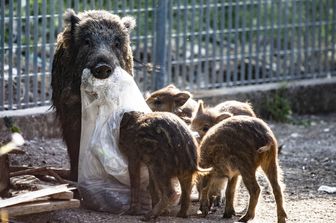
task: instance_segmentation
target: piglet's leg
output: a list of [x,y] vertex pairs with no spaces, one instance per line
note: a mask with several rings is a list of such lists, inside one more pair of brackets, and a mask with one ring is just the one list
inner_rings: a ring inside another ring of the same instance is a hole
[[149,184],[148,188],[151,196],[152,202],[152,208],[154,208],[154,207],[158,202],[159,201],[158,192],[156,188],[155,187],[155,183],[153,181],[151,174],[149,174]]
[[279,184],[278,173],[279,169],[276,160],[275,155],[274,158],[269,161],[270,162],[265,162],[262,164],[262,168],[265,173],[267,176],[272,187],[274,196],[276,201],[277,209],[278,223],[285,223],[286,221],[287,216],[283,206],[283,197],[282,190]]
[[187,216],[187,212],[189,208],[190,202],[190,196],[192,188],[192,174],[186,174],[186,175],[179,177],[179,179],[181,186],[182,193],[181,198],[181,206],[180,210],[177,214],[178,217],[181,217],[186,218]]
[[260,188],[255,177],[255,170],[253,171],[241,172],[242,178],[245,185],[248,191],[250,196],[248,209],[246,214],[241,218],[240,217],[239,222],[246,222],[251,219],[253,219],[255,215],[255,211],[258,200],[260,193]]
[[214,207],[221,207],[222,201],[222,197],[220,193],[220,190],[216,195],[214,199],[213,198],[213,203]]
[[212,187],[213,181],[213,177],[210,173],[209,175],[205,177],[208,177],[208,180],[206,181],[206,185],[203,185],[203,188],[201,192],[200,209],[200,210],[202,213],[203,217],[206,217],[208,214],[210,210],[209,197],[210,188]]
[[135,215],[140,214],[141,209],[140,204],[140,162],[139,160],[135,158],[129,157],[129,159],[128,168],[130,177],[131,195],[131,203],[130,208],[126,213],[131,215]]
[[159,200],[158,202],[151,211],[146,214],[141,220],[146,221],[157,218],[161,213],[164,209],[168,207],[169,201],[168,195],[171,187],[170,178],[167,177],[162,175],[162,173],[160,173],[160,170],[154,170],[150,167],[148,167],[150,175],[151,178],[155,189],[158,193]]
[[235,212],[233,204],[234,204],[234,198],[237,184],[238,180],[238,175],[237,175],[235,176],[234,176],[230,179],[228,181],[225,198],[226,199],[225,208],[223,216],[223,218],[231,218],[234,214],[235,216]]

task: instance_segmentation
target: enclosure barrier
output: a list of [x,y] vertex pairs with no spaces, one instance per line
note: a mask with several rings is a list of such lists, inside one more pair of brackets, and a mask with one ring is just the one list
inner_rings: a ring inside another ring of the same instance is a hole
[[76,11],[95,9],[104,9],[120,15],[133,15],[137,21],[137,26],[132,35],[132,45],[135,61],[135,78],[142,91],[157,89],[169,83],[173,83],[179,87],[191,90],[217,88],[305,79],[326,78],[335,75],[336,68],[335,59],[335,45],[336,1],[332,0],[211,0],[126,0],[122,1],[110,0],[29,0],[0,0],[0,111],[33,107],[50,104],[51,93],[50,84],[50,73],[57,35],[62,29],[62,16],[66,8],[72,8]]

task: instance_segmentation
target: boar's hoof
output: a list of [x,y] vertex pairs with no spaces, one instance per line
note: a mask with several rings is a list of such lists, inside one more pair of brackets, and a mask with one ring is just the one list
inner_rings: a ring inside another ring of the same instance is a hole
[[221,207],[222,202],[221,201],[221,197],[219,196],[217,197],[216,197],[213,203],[214,203],[213,206],[216,207]]
[[144,216],[140,218],[141,221],[145,221],[146,222],[151,220],[151,217],[145,216]]
[[130,207],[125,213],[125,214],[130,215],[140,215],[141,213],[140,207],[132,206],[134,207]]
[[170,212],[171,211],[167,208],[163,210],[160,215],[163,216],[169,216]]
[[235,215],[235,211],[233,209],[231,210],[225,210],[224,215],[223,213],[223,218],[230,218]]
[[204,203],[201,203],[200,210],[202,212],[202,216],[205,217],[208,215],[209,211],[209,205]]
[[211,207],[210,209],[210,213],[214,213],[217,212],[217,207]]
[[278,218],[278,223],[286,223],[286,218],[284,217],[282,218]]
[[239,222],[247,222],[253,218],[253,217],[250,216],[246,214],[247,215],[245,215],[241,218],[237,221]]
[[189,216],[183,211],[179,211],[176,216],[182,218],[186,218]]
[[142,221],[146,221],[146,222],[156,218],[157,217],[153,215],[152,212],[149,212],[149,213],[143,216],[140,220]]

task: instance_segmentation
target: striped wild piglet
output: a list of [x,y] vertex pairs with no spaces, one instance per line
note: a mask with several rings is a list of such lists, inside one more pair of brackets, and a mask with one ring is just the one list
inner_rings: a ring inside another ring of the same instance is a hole
[[251,105],[249,103],[236,101],[235,100],[223,102],[212,108],[204,108],[204,104],[202,100],[199,100],[197,110],[192,118],[191,125],[191,130],[198,132],[200,137],[199,139],[200,141],[207,131],[213,126],[224,119],[228,118],[234,115],[245,115],[249,116],[256,117]]
[[152,93],[147,97],[146,101],[150,108],[154,111],[162,111],[169,112],[173,113],[177,115],[188,124],[190,124],[190,120],[192,116],[193,111],[197,108],[197,102],[192,99],[192,94],[187,91],[182,91],[174,86],[175,85],[171,84],[167,86]]
[[215,106],[214,109],[220,112],[228,112],[234,115],[245,115],[249,116],[256,117],[256,115],[250,103],[246,102],[242,102],[234,100],[230,100],[221,103]]
[[260,188],[256,179],[256,171],[259,166],[266,175],[272,187],[277,207],[277,211],[278,223],[285,223],[287,216],[283,207],[283,199],[282,190],[279,183],[280,173],[281,171],[278,165],[277,141],[272,131],[264,121],[255,117],[245,116],[233,116],[218,123],[209,129],[203,138],[200,145],[201,159],[201,167],[205,168],[209,166],[213,168],[207,177],[209,178],[207,184],[202,190],[201,201],[200,200],[202,215],[207,216],[209,209],[209,191],[214,180],[221,178],[228,178],[228,183],[225,196],[226,202],[223,217],[228,218],[232,217],[235,213],[233,203],[238,176],[241,175],[243,181],[250,195],[249,204],[246,214],[238,220],[241,222],[246,222],[255,217],[255,211],[260,192]]
[[148,168],[149,176],[149,188],[152,199],[153,209],[144,216],[143,220],[149,220],[157,217],[167,208],[169,201],[169,194],[171,191],[171,179],[177,177],[181,186],[181,208],[177,215],[179,217],[187,217],[187,213],[190,203],[190,196],[193,180],[199,173],[204,172],[208,173],[210,170],[203,170],[198,166],[199,160],[199,154],[197,144],[188,127],[182,120],[172,113],[164,112],[155,112],[146,114],[139,112],[126,112],[123,116],[120,126],[119,147],[122,153],[125,154],[129,161],[128,166],[130,176],[131,188],[131,206],[128,213],[133,214],[139,214],[140,208],[139,198],[140,188],[140,167],[141,163],[145,164]]
[[[197,132],[199,136],[198,140],[200,141],[202,138],[210,128],[219,122],[234,115],[245,115],[256,116],[250,104],[237,101],[227,101],[219,104],[213,108],[204,108],[203,100],[200,100],[198,104],[197,112],[195,112],[191,122],[191,129]],[[225,188],[227,179],[223,178],[218,178],[217,180],[213,179],[211,187],[209,190],[209,205],[212,210],[212,206],[215,208],[221,206],[223,198],[223,192]],[[197,183],[197,188],[199,192],[199,199],[201,199],[201,188],[206,185],[209,179],[208,176],[200,176]]]

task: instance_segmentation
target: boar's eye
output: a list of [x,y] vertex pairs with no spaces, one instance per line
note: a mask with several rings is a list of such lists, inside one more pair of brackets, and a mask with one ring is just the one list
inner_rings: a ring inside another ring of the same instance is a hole
[[85,45],[87,46],[91,46],[91,40],[88,38],[87,37],[84,41]]
[[158,106],[162,104],[161,100],[157,99],[154,101],[154,104]]
[[207,132],[209,129],[209,127],[208,126],[204,126],[202,129],[203,132]]
[[121,46],[121,39],[118,37],[117,36],[114,40],[113,47],[118,48]]

